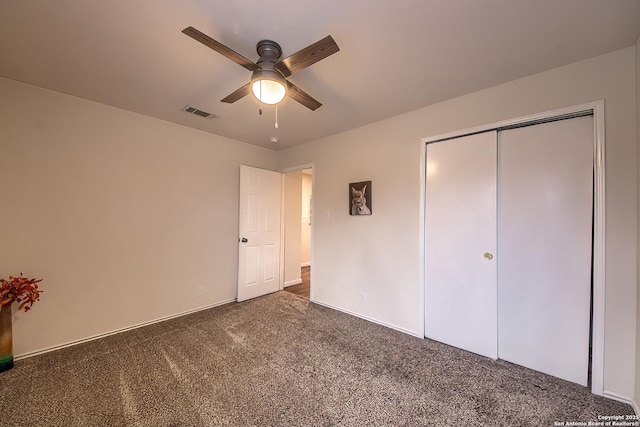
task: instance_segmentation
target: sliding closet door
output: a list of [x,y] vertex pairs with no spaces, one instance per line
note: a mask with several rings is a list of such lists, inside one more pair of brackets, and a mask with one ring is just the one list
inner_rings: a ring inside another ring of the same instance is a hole
[[497,340],[496,263],[494,257],[496,246],[496,172],[497,142],[496,131],[429,144],[427,150],[425,249],[426,260],[425,301],[425,336],[432,339],[492,358],[497,358]]
[[582,117],[504,131],[499,133],[499,156],[498,299],[498,354],[499,358],[587,386],[590,321],[593,189],[593,117]]

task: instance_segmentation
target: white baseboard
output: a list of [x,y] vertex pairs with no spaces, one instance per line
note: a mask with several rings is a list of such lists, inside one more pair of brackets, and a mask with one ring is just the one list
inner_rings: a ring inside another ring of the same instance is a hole
[[303,262],[302,264],[301,262],[301,267],[309,267],[311,266],[311,262]]
[[284,288],[302,283],[302,279],[300,278],[292,280],[285,282],[284,282],[283,286]]
[[638,412],[638,406],[634,400],[632,398],[625,396],[620,395],[616,393],[604,390],[603,393],[603,397],[604,397],[624,403],[628,404],[632,406],[637,416]]
[[345,313],[386,327],[393,329],[406,334],[414,336],[418,338],[424,338],[420,333],[413,331],[388,323],[348,310],[338,307],[319,301],[315,300],[311,300],[311,302]]
[[636,415],[640,415],[640,408],[635,400],[632,400],[631,404],[634,411]]
[[183,316],[226,304],[236,301],[236,297],[232,299],[223,301],[172,315],[159,318],[149,321],[118,329],[108,332],[73,341],[58,345],[14,356],[14,360],[18,360],[27,358],[79,344],[84,343],[120,333],[128,331],[164,321]]

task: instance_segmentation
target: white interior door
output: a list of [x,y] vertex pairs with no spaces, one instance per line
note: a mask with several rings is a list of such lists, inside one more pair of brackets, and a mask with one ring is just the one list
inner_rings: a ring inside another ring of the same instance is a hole
[[497,275],[496,260],[492,258],[496,251],[496,207],[497,137],[495,131],[429,144],[426,151],[427,175],[426,183],[425,266],[425,336],[432,339],[492,358],[497,358]]
[[582,117],[504,131],[499,134],[500,178],[499,182],[498,353],[499,358],[586,386],[588,370],[590,319],[593,192],[593,117]]
[[282,179],[280,173],[241,165],[240,170],[239,231],[239,256],[237,301],[242,301],[278,291],[280,287],[281,194]]

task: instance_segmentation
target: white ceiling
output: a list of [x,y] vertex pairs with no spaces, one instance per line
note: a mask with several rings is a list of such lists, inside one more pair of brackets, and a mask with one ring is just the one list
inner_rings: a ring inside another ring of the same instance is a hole
[[[269,148],[280,150],[491,86],[636,44],[640,28],[640,0],[222,0],[0,0],[0,75]],[[264,115],[258,116],[258,103],[250,95],[233,104],[220,103],[221,99],[249,81],[250,72],[180,32],[191,25],[248,58],[257,61],[256,43],[264,38],[279,42],[285,57],[331,34],[341,51],[288,78],[324,105],[314,112],[287,98],[278,108],[279,129],[274,129],[275,115],[274,107],[263,107]],[[180,111],[186,104],[221,116],[215,120],[208,120]],[[269,142],[270,136],[278,136],[279,144]]]

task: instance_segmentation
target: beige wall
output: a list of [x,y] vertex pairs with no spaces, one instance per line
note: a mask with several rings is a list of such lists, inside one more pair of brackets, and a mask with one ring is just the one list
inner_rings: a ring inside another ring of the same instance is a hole
[[285,193],[284,213],[284,287],[297,284],[301,282],[301,272],[300,268],[301,262],[301,215],[302,193],[302,172],[298,171],[285,174],[284,195]]
[[[31,312],[15,314],[14,322],[14,352],[19,355],[233,299],[236,295],[239,164],[245,164],[274,169],[276,155],[271,151],[152,118],[10,80],[0,78],[0,194],[2,198],[0,213],[0,278],[19,273],[43,278],[44,295]],[[197,296],[197,287],[202,287],[202,296]]]
[[[477,92],[280,152],[280,166],[285,168],[300,164],[314,163],[314,300],[417,335],[423,334],[422,302],[423,286],[419,279],[423,262],[420,258],[421,138],[433,136],[601,99],[605,99],[606,131],[606,181],[607,239],[606,246],[605,391],[630,400],[633,396],[636,360],[636,233],[638,219],[636,211],[637,183],[636,142],[635,47],[622,50]],[[374,214],[365,218],[348,216],[347,183],[371,180],[374,199]]]

